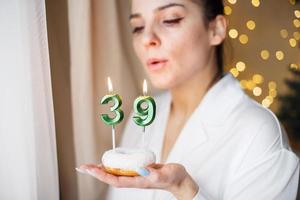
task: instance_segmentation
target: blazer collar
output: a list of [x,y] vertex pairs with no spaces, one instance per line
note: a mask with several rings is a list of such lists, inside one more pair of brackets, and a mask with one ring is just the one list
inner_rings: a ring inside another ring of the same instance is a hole
[[241,87],[239,82],[233,77],[231,73],[227,73],[212,87],[210,89],[204,97],[195,112],[201,114],[201,116],[199,116],[204,123],[215,124],[223,124],[240,101],[245,95],[245,94]]
[[[212,127],[214,128],[221,127],[225,124],[226,120],[235,109],[237,105],[241,100],[244,96],[244,93],[240,86],[239,82],[229,73],[227,73],[213,86],[211,87],[186,123],[176,141],[168,157],[167,162],[179,162],[186,153],[194,149],[208,140],[209,134],[209,128]],[[171,95],[167,94],[167,99],[169,106],[171,103]]]
[[[234,108],[238,103],[245,95],[245,94],[240,85],[239,81],[234,78],[231,73],[226,73],[220,80],[211,87],[205,95],[202,100],[196,108],[191,117],[192,118],[198,116],[204,123],[215,124],[223,124]],[[170,107],[172,99],[170,92],[167,92],[164,103],[164,107]]]

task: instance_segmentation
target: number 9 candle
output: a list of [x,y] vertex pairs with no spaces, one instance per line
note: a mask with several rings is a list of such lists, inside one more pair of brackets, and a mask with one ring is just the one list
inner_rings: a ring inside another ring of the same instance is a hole
[[108,104],[109,102],[113,102],[113,106],[110,109],[110,111],[114,113],[116,115],[112,118],[108,116],[110,115],[106,114],[102,114],[101,117],[102,121],[106,124],[112,126],[112,137],[113,149],[115,149],[115,126],[118,124],[122,121],[124,117],[124,113],[120,108],[122,104],[122,101],[119,95],[118,94],[114,94],[113,91],[112,83],[110,77],[108,77],[107,82],[108,82],[108,86],[109,94],[104,96],[101,100],[101,104]]
[[[145,146],[145,127],[149,125],[154,121],[156,113],[156,106],[155,102],[153,98],[149,96],[146,96],[147,90],[147,84],[146,80],[144,80],[143,87],[143,96],[141,96],[135,99],[134,104],[134,111],[136,114],[133,118],[134,122],[139,126],[142,126],[143,128],[143,146]],[[143,108],[142,106],[145,102],[146,106],[146,107]]]

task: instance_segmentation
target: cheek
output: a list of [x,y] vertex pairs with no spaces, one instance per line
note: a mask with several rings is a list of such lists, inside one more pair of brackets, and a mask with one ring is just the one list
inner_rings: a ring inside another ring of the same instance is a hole
[[169,42],[169,46],[168,50],[172,59],[176,64],[176,71],[183,73],[192,73],[202,68],[203,66],[209,50],[209,46],[207,32],[200,27],[194,27],[196,28],[191,28],[181,32],[182,33],[175,35],[172,39],[168,38]]
[[137,39],[139,38],[134,38],[133,41],[133,46],[136,56],[140,59],[138,60],[143,61],[143,57],[145,56],[143,52],[143,47],[142,49],[141,42]]

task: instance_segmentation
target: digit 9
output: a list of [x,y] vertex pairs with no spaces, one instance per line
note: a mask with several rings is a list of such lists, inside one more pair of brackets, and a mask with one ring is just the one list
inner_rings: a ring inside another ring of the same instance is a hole
[[[134,111],[136,114],[133,118],[134,121],[137,125],[141,126],[145,126],[143,127],[150,125],[153,121],[155,117],[156,113],[156,105],[154,99],[149,96],[140,96],[142,97],[138,97],[134,102]],[[144,107],[143,109],[142,105],[144,102],[146,105],[145,109]]]

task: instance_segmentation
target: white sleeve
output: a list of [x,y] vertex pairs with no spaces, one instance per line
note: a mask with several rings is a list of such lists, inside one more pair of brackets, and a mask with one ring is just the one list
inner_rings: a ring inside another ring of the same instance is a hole
[[[299,165],[298,158],[291,152],[287,150],[283,149],[266,159],[244,170],[237,173],[233,181],[227,188],[224,195],[224,200],[267,200],[295,200],[296,198],[298,186],[299,169]],[[200,188],[193,200],[213,200],[209,197],[208,197]]]
[[240,166],[233,171],[233,175],[229,179],[224,189],[223,198],[225,200],[266,200],[264,199],[273,200],[292,200],[296,199],[299,175],[299,159],[289,148],[287,141],[284,141],[284,132],[281,131],[281,128],[277,120],[270,120],[261,127],[260,131],[253,134],[254,136],[251,141],[251,145],[247,146],[247,152],[245,153]]
[[280,150],[282,151],[277,152],[269,157],[241,171],[237,172],[232,181],[228,186],[224,195],[224,199],[237,200],[241,199],[244,200],[263,200],[267,199],[272,200],[278,199],[279,200],[292,200],[296,199],[299,173],[299,167],[298,158],[291,152],[285,149]]
[[[253,137],[251,141],[251,145],[245,147],[247,150],[241,160],[240,166],[234,169],[230,178],[229,178],[223,191],[222,200],[295,200],[297,195],[299,174],[299,160],[296,154],[291,151],[288,145],[288,142],[284,140],[285,133],[281,129],[280,125],[276,121],[272,120],[264,124],[258,132],[253,132]],[[199,191],[193,200],[215,200],[205,193],[205,191],[202,191],[200,186]]]

